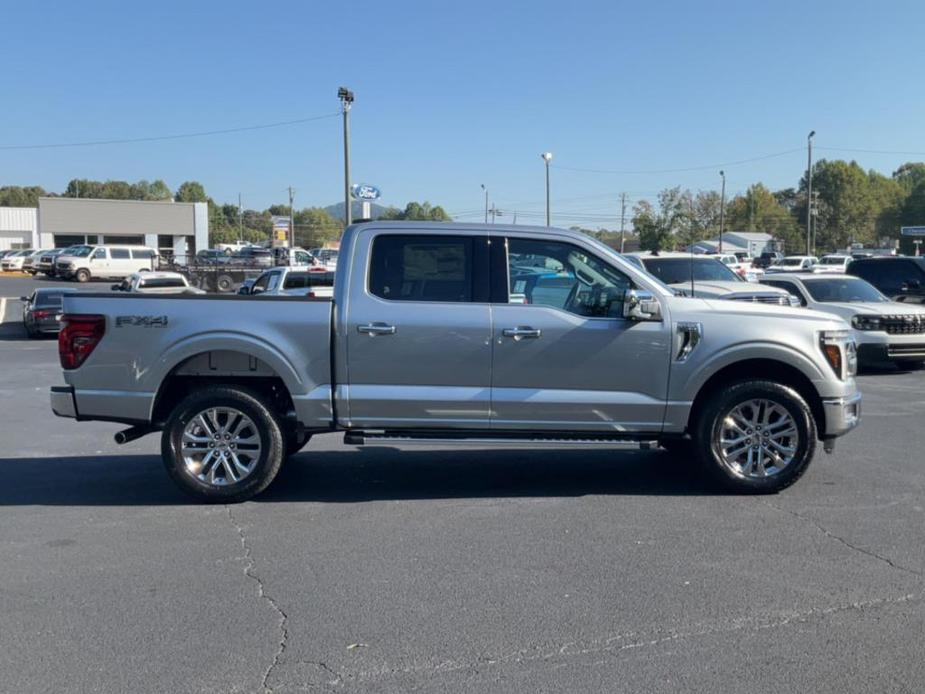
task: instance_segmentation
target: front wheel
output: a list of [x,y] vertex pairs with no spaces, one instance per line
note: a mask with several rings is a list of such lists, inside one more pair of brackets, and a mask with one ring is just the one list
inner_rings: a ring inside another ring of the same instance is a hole
[[817,434],[815,423],[808,405],[799,393],[791,387],[768,381],[751,380],[735,383],[720,390],[709,398],[698,418],[693,437],[697,454],[709,474],[729,490],[741,493],[775,493],[793,484],[805,473],[815,453]]
[[89,280],[91,276],[89,271],[85,269],[79,269],[74,276],[76,280],[81,283],[85,283]]
[[277,417],[258,396],[246,390],[234,387],[214,386],[195,391],[177,405],[170,416],[162,436],[162,458],[169,475],[187,493],[202,501],[211,502],[239,502],[249,499],[264,490],[278,474],[285,452],[285,444],[281,427]]

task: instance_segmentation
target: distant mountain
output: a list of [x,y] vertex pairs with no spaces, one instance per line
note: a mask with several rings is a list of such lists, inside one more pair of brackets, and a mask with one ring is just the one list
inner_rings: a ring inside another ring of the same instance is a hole
[[[324,210],[333,217],[341,220],[345,220],[345,206],[343,202],[339,202],[325,207]],[[376,219],[384,213],[388,208],[373,202],[370,206],[371,219]],[[351,206],[353,220],[360,219],[362,215],[362,203],[357,201],[353,201]]]

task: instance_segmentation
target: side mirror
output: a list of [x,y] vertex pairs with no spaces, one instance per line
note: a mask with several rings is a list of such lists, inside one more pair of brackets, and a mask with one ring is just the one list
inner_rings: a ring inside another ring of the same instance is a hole
[[122,287],[121,283],[111,284],[111,290],[116,291],[118,291],[122,289]]
[[632,289],[626,292],[623,305],[623,318],[635,321],[659,321],[662,319],[661,315],[660,304],[649,291]]
[[29,301],[29,298],[25,296],[20,296],[20,301],[26,303]]
[[248,293],[253,295],[263,293],[264,289],[261,287],[256,286],[252,286],[249,292]]
[[246,295],[250,294],[250,289],[246,286],[242,286],[238,289],[237,294],[242,295]]

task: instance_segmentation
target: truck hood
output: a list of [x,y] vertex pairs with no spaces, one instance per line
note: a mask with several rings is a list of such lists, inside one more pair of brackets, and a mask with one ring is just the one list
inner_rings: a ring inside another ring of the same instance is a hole
[[[765,320],[781,319],[820,323],[820,329],[847,330],[849,325],[843,319],[833,314],[800,307],[793,307],[762,303],[678,297],[672,297],[672,320],[688,320],[691,314],[704,314],[702,318],[708,318],[709,314],[742,317],[753,317]],[[769,333],[774,333],[773,324],[769,329]]]
[[925,307],[921,306],[892,301],[890,302],[870,303],[828,302],[819,304],[817,310],[832,313],[844,317],[849,318],[855,315],[911,315],[920,316],[925,315]]
[[[789,296],[786,291],[778,288],[752,283],[732,281],[705,281],[694,283],[694,296],[701,298],[726,298],[733,295],[738,297],[760,295],[770,295]],[[678,289],[686,296],[690,296],[691,286],[690,282],[670,284],[671,289]]]

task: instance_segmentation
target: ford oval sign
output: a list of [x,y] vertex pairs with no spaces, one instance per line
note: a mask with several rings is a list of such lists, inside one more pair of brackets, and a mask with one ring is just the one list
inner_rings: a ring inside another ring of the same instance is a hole
[[355,200],[370,201],[379,199],[381,194],[378,188],[374,186],[366,184],[355,184],[351,186],[351,195]]

